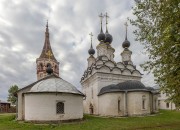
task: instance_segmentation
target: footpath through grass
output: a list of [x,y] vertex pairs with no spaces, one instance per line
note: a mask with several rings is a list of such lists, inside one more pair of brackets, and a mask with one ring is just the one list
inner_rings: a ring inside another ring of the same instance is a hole
[[51,130],[49,129],[58,130],[128,130],[144,130],[142,129],[149,130],[180,130],[180,111],[169,111],[161,110],[159,114],[153,116],[139,117],[118,118],[110,118],[96,117],[88,115],[85,115],[84,120],[84,121],[76,123],[66,124],[41,124],[43,125],[37,124],[27,123],[15,121],[15,115],[11,114],[0,114],[0,130]]

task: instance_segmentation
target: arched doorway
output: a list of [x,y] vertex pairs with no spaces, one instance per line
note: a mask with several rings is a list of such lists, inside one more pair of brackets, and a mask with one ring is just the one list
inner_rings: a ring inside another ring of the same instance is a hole
[[93,115],[93,105],[90,103],[89,110],[91,115],[92,113]]

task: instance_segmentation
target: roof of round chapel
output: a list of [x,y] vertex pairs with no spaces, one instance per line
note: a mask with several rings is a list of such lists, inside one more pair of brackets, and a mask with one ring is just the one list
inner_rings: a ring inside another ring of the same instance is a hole
[[74,86],[70,83],[66,81],[61,78],[53,76],[54,75],[50,75],[49,78],[47,78],[43,79],[34,85],[32,87],[29,92],[31,93],[31,92],[35,93],[33,92],[56,92],[69,93],[81,95],[83,96],[84,94],[82,93]]

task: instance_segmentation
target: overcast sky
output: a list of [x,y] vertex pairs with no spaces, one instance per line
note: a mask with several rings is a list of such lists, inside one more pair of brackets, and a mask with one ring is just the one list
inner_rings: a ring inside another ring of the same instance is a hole
[[[125,33],[125,28],[124,24],[128,17],[132,19],[136,17],[132,13],[132,8],[134,4],[133,0],[35,0],[1,0],[0,3],[0,69],[0,100],[7,101],[8,90],[10,86],[16,84],[21,88],[37,80],[36,73],[36,60],[40,55],[44,42],[45,29],[47,18],[49,22],[50,40],[53,51],[56,58],[60,63],[60,76],[64,79],[71,83],[79,89],[81,89],[80,80],[83,73],[87,66],[88,50],[90,46],[90,39],[89,34],[91,31],[94,35],[93,42],[94,49],[98,43],[97,36],[100,30],[100,21],[98,16],[101,12],[103,13],[108,12],[110,17],[108,26],[109,32],[113,37],[112,47],[115,47],[115,62],[121,61],[122,43],[124,41]],[[151,73],[148,75],[138,66],[148,59],[147,55],[144,54],[143,46],[134,40],[133,30],[136,29],[130,25],[128,27],[128,39],[131,43],[130,50],[133,52],[132,57],[133,62],[143,75],[142,82],[147,86],[154,86],[154,79]],[[103,21],[103,27],[105,31],[105,21]]]

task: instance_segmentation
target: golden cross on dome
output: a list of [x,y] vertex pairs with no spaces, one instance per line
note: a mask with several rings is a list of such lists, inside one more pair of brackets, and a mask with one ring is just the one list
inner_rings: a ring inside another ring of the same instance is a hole
[[45,54],[49,57],[47,58],[50,59],[52,55],[51,51],[49,49],[48,52]]

